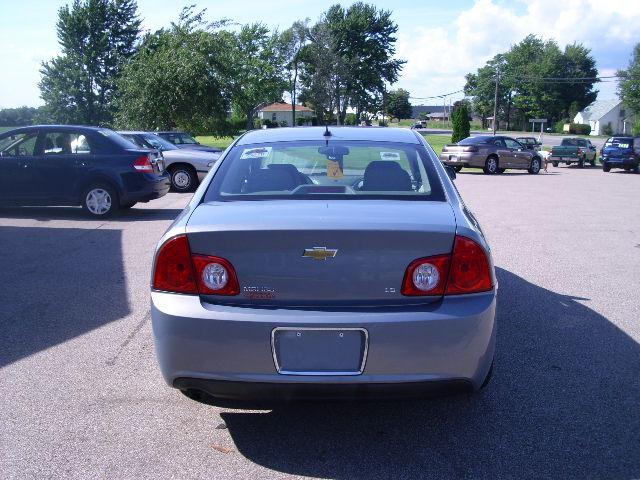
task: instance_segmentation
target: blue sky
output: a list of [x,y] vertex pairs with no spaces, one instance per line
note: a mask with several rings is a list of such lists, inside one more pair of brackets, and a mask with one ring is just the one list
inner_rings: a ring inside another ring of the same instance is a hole
[[[640,0],[536,0],[522,1],[480,0],[400,1],[373,1],[378,7],[391,10],[399,27],[397,47],[398,56],[408,61],[397,86],[408,89],[413,97],[426,97],[459,90],[464,84],[464,74],[475,70],[495,54],[504,51],[530,33],[557,40],[561,47],[576,40],[591,48],[601,75],[612,75],[617,68],[626,67],[634,44],[640,39]],[[55,27],[57,9],[68,2],[55,0],[0,0],[0,63],[3,67],[0,76],[0,108],[41,104],[38,87],[40,63],[59,53]],[[183,3],[169,0],[138,0],[139,11],[144,21],[144,28],[154,30],[175,19],[183,5],[195,3],[201,8],[206,8],[210,19],[229,18],[239,23],[262,22],[273,28],[284,29],[296,20],[308,17],[314,22],[335,0],[287,1],[283,0],[201,1],[194,0]],[[615,98],[615,83],[599,84],[600,98]],[[416,104],[433,102],[414,100]],[[347,6],[354,2],[340,2]]]

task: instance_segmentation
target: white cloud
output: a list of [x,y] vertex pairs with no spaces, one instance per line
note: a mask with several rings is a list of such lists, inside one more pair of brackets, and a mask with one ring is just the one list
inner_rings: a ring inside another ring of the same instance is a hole
[[[556,40],[561,47],[574,42],[582,43],[592,50],[601,73],[611,74],[616,68],[625,67],[634,44],[638,39],[637,33],[640,29],[640,1],[618,0],[534,0],[508,6],[499,5],[492,0],[477,0],[470,8],[461,12],[451,24],[430,28],[419,28],[411,32],[401,31],[398,40],[398,57],[407,60],[402,76],[397,86],[408,89],[414,97],[424,97],[451,92],[463,87],[465,73],[473,72],[496,54],[507,51],[511,45],[517,43],[530,33]],[[615,83],[601,84],[601,95],[609,97],[614,95]]]

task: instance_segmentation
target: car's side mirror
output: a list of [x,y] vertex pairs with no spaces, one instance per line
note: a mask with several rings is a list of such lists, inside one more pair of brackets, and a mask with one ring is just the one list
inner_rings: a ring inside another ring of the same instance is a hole
[[457,175],[453,167],[452,167],[448,165],[444,165],[446,171],[449,177],[452,181],[455,180]]

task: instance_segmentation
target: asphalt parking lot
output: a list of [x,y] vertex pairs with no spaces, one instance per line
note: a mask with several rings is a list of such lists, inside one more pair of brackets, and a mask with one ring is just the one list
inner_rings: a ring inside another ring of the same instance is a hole
[[152,252],[159,237],[188,200],[188,195],[174,193],[108,221],[87,220],[78,208],[0,209],[0,392],[0,477],[5,478],[252,478],[325,477],[343,479],[402,478],[603,478],[631,479],[640,475],[640,175],[616,171],[604,174],[599,168],[549,167],[549,174],[530,175],[521,171],[488,177],[476,171],[459,173],[456,185],[480,221],[491,244],[499,280],[497,358],[493,381],[483,393],[407,402],[309,405],[261,411],[232,410],[193,402],[164,384],[155,362],[149,312],[149,280]]

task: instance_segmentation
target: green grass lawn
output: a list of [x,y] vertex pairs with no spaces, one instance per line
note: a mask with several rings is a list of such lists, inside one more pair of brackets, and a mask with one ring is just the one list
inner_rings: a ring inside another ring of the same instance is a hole
[[423,135],[427,141],[432,147],[438,155],[440,155],[442,148],[447,144],[451,143],[451,135]]
[[233,141],[236,137],[227,136],[229,137],[204,136],[199,136],[195,138],[199,142],[204,145],[226,149]]

